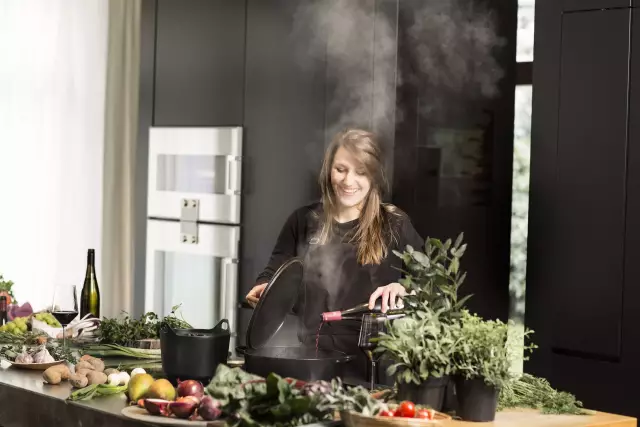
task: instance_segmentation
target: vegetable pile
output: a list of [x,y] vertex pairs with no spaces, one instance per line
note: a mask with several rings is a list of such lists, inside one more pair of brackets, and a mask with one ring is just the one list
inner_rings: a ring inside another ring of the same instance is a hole
[[[30,335],[28,340],[24,340],[19,344],[0,346],[0,358],[15,363],[48,363],[62,360],[73,363],[76,359],[71,350],[60,345],[56,342],[52,342],[36,335]],[[28,345],[32,340],[38,345]]]

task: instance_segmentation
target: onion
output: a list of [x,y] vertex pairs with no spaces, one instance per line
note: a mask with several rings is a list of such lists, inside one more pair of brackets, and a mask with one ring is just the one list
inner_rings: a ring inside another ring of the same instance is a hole
[[202,398],[204,394],[204,386],[199,382],[194,380],[178,381],[177,392],[179,397],[190,396],[194,396],[198,398]]
[[198,404],[191,399],[185,399],[183,400],[179,400],[174,402],[170,402],[168,407],[170,413],[175,415],[176,417],[185,419],[190,417],[198,407]]
[[204,396],[202,399],[197,411],[198,415],[207,421],[217,420],[222,414],[220,402],[216,400],[209,396]]

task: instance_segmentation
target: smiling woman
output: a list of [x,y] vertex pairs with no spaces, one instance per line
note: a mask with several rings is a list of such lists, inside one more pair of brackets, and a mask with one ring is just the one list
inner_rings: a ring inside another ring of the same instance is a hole
[[[298,338],[304,345],[315,346],[322,313],[336,311],[381,298],[383,311],[397,306],[398,298],[405,294],[405,288],[399,284],[401,259],[390,254],[392,250],[403,249],[408,245],[421,248],[424,242],[413,227],[407,215],[395,206],[382,202],[387,186],[382,153],[375,135],[363,130],[352,129],[338,134],[326,150],[319,181],[322,194],[321,201],[298,209],[289,217],[280,234],[267,267],[258,277],[257,284],[246,297],[253,306],[257,303],[268,282],[280,266],[293,257],[303,258],[304,272],[296,303],[292,310],[300,319]],[[352,363],[347,376],[366,380],[366,356],[357,348],[360,324],[343,320],[323,329],[318,338],[318,347],[327,350],[337,350],[363,358],[360,362]]]

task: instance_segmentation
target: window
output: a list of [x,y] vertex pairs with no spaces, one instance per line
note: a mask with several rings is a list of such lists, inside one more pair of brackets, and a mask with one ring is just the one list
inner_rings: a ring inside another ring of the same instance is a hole
[[63,0],[3,0],[0,16],[0,49],[3,65],[0,69],[0,193],[2,205],[0,216],[0,272],[6,279],[15,282],[14,293],[19,303],[29,302],[35,311],[43,309],[52,303],[54,286],[59,284],[82,285],[88,247],[100,250],[102,215],[102,169],[104,100],[107,40],[107,1]]
[[[509,316],[515,323],[515,332],[522,332],[524,328],[526,277],[530,169],[531,125],[532,95],[533,89],[532,82],[534,26],[535,0],[519,0],[517,44],[517,84],[515,88],[514,147],[513,160],[512,205],[510,275],[510,307]],[[521,356],[512,362],[514,371],[521,372],[523,368],[523,360]]]

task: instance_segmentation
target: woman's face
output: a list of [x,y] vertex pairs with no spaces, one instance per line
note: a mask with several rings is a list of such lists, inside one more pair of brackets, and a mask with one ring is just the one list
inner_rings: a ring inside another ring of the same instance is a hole
[[342,147],[339,147],[334,156],[331,172],[331,183],[339,205],[343,208],[350,208],[358,206],[363,202],[371,187],[371,180],[367,177],[365,168],[349,151]]

